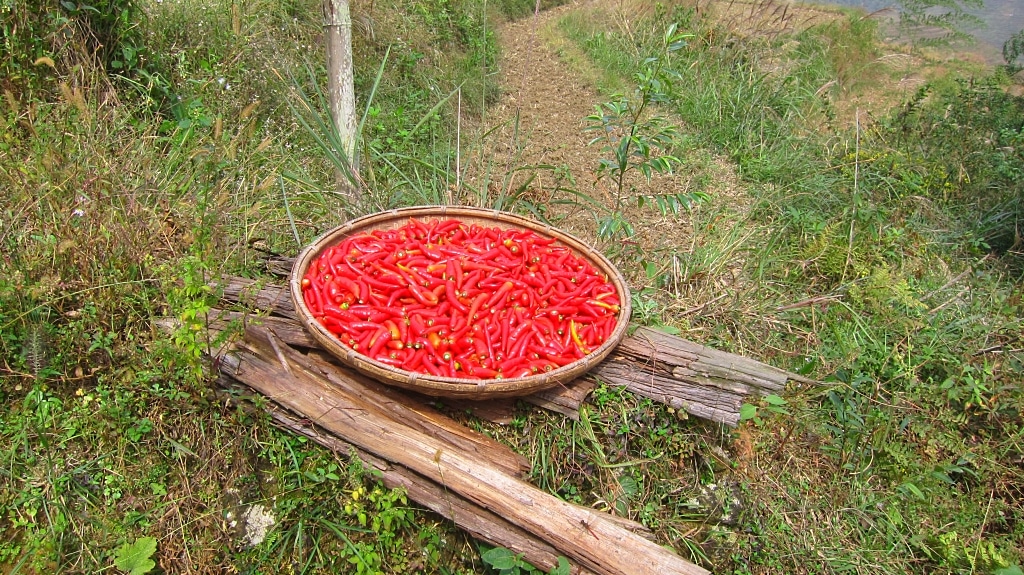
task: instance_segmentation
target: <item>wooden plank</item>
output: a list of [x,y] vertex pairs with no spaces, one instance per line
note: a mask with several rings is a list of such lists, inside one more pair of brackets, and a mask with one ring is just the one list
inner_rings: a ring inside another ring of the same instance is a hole
[[737,425],[739,418],[739,409],[745,398],[743,394],[727,393],[720,389],[710,388],[659,374],[639,372],[627,365],[616,363],[604,363],[592,372],[593,376],[613,385],[621,385],[636,394],[687,412],[695,416],[730,425]]
[[211,284],[215,291],[220,291],[220,296],[224,301],[238,303],[248,307],[262,310],[291,319],[297,319],[297,314],[287,288],[283,285],[269,284],[235,276],[225,276],[218,282]]
[[213,331],[222,331],[236,328],[243,328],[247,325],[257,325],[265,327],[271,331],[287,344],[294,347],[309,348],[320,348],[319,344],[302,326],[297,320],[275,315],[269,315],[225,310],[214,308],[208,314],[207,327]]
[[[318,374],[306,371],[295,363],[300,354],[267,338],[265,331],[250,327],[246,332],[246,341],[251,350],[240,349],[234,356],[239,360],[222,362],[224,370],[234,363],[232,375],[284,407],[304,415],[329,432],[388,461],[398,463],[474,503],[493,512],[551,545],[571,560],[596,573],[630,573],[638,575],[668,573],[703,574],[707,571],[684,560],[667,549],[621,527],[601,513],[564,502],[493,466],[453,449],[446,443],[421,432],[395,425],[386,418],[374,417],[375,408],[359,398],[340,392]],[[284,359],[278,364],[266,361],[264,357],[275,355]],[[301,381],[302,385],[288,385],[292,379]]]
[[450,398],[441,398],[435,397],[432,402],[444,409],[458,411],[495,424],[506,425],[513,421],[518,398],[495,398],[478,401]]
[[579,408],[585,400],[597,385],[596,381],[589,377],[584,377],[563,385],[526,396],[524,400],[539,407],[562,414],[574,420],[579,421]]
[[790,379],[800,379],[796,375],[754,360],[708,347],[646,327],[641,327],[622,341],[613,354],[587,375],[612,385],[620,385],[637,394],[688,412],[693,415],[734,426],[739,422],[739,408],[747,398],[781,391]]
[[[548,571],[557,565],[559,554],[555,548],[524,530],[513,525],[499,516],[453,493],[400,465],[392,464],[352,445],[329,433],[324,433],[312,426],[301,423],[299,419],[280,409],[271,409],[271,416],[277,424],[296,433],[301,434],[345,457],[354,453],[365,464],[379,471],[383,484],[390,489],[399,488],[405,489],[410,499],[451,521],[474,538],[492,545],[514,550],[531,564]],[[587,575],[592,572],[576,567],[572,572],[579,575]]]
[[[598,382],[622,386],[630,391],[688,412],[692,415],[731,425],[738,424],[740,407],[747,397],[780,392],[790,380],[815,383],[806,378],[746,357],[721,351],[650,328],[641,327],[620,342],[615,352],[585,376],[567,384],[524,397],[525,402],[577,419],[580,406]],[[271,329],[290,345],[308,346],[310,338],[295,318],[295,311],[288,293],[282,286],[258,283],[244,278],[226,277],[219,284],[225,301],[253,306],[291,320],[274,320]],[[499,422],[509,420],[511,412],[507,404],[491,408],[474,407],[479,416]],[[339,365],[338,370],[352,371]]]
[[797,375],[746,357],[718,350],[647,327],[640,327],[617,347],[616,352],[632,358],[650,370],[658,368],[675,372],[678,367],[686,368],[696,376],[705,375],[744,384],[750,388],[748,392],[780,391],[790,379],[801,379]]
[[398,423],[447,442],[452,448],[477,458],[487,460],[496,467],[516,477],[523,476],[530,468],[530,462],[503,444],[485,435],[476,432],[445,416],[429,405],[426,398],[387,386],[356,372],[341,372],[323,356],[316,354],[309,356],[292,354],[288,360],[311,372],[315,372],[334,386],[358,397]]

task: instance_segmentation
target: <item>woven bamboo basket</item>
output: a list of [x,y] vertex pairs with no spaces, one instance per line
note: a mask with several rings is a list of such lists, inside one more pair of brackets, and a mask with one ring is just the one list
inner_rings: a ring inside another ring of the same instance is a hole
[[[614,349],[626,334],[631,311],[629,290],[621,273],[600,253],[575,237],[546,225],[509,213],[486,209],[449,206],[421,206],[392,210],[358,218],[324,233],[303,250],[294,263],[289,282],[290,292],[300,319],[309,333],[329,352],[345,364],[384,383],[433,396],[469,399],[484,399],[526,395],[572,381],[596,366]],[[442,220],[457,219],[464,223],[506,229],[529,229],[543,237],[552,237],[582,256],[607,276],[619,295],[620,305],[614,330],[601,346],[576,361],[553,370],[526,377],[501,379],[478,379],[443,377],[407,371],[379,362],[344,345],[315,319],[306,305],[302,294],[301,281],[310,265],[325,250],[358,233],[399,228],[406,224],[410,218],[425,220]]]

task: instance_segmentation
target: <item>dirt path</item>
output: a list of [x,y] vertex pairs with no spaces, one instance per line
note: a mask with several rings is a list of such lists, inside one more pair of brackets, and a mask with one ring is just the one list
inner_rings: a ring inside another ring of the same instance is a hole
[[581,4],[568,4],[503,25],[498,32],[502,53],[499,69],[503,94],[499,102],[488,109],[483,123],[486,134],[470,175],[478,182],[486,177],[491,191],[514,192],[529,181],[529,199],[540,204],[547,202],[557,187],[570,187],[586,194],[594,193],[594,170],[598,164],[600,149],[586,145],[590,137],[583,131],[585,118],[599,101],[600,95],[560,58],[551,40],[557,33],[557,21],[570,11],[580,9]]
[[501,82],[506,92],[500,103],[492,109],[492,122],[503,124],[500,140],[509,143],[504,151],[512,160],[517,157],[521,165],[551,165],[567,167],[578,180],[586,174],[590,179],[599,159],[599,148],[586,145],[590,137],[583,132],[585,118],[599,101],[599,94],[580,78],[579,74],[562,61],[549,39],[555,33],[558,20],[571,10],[580,9],[577,3],[555,8],[504,26],[500,31],[500,40],[503,50]]
[[[587,60],[558,30],[558,21],[574,10],[601,10],[608,15],[612,9],[605,0],[590,0],[561,6],[502,26],[498,32],[501,46],[500,80],[504,93],[499,102],[488,109],[484,122],[487,135],[473,160],[474,166],[467,180],[478,187],[485,178],[492,198],[496,192],[512,193],[528,183],[526,197],[536,204],[551,205],[550,214],[557,215],[559,227],[608,252],[597,240],[597,211],[565,205],[552,205],[552,200],[570,197],[567,189],[607,206],[615,205],[609,181],[597,181],[595,173],[602,155],[601,145],[588,146],[594,134],[584,131],[587,117],[603,99],[587,76],[592,73]],[[692,240],[691,219],[684,214],[663,216],[652,209],[637,210],[634,202],[624,210],[636,233],[627,240],[645,254],[689,245]],[[676,193],[689,190],[702,175],[684,170],[670,177],[657,177],[649,184],[638,177],[630,180],[630,186],[643,193]]]

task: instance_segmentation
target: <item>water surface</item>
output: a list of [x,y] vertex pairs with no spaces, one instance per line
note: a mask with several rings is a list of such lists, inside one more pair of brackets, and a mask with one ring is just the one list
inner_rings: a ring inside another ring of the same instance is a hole
[[[987,55],[1000,54],[1003,43],[1012,35],[1024,28],[1024,0],[985,0],[983,8],[978,9],[972,8],[965,11],[983,20],[984,26],[980,28],[973,28],[969,30],[978,41],[978,48]],[[861,7],[870,12],[891,8],[893,14],[898,13],[898,3],[892,0],[831,0],[828,4],[857,7]],[[997,58],[1001,63],[1001,55]]]

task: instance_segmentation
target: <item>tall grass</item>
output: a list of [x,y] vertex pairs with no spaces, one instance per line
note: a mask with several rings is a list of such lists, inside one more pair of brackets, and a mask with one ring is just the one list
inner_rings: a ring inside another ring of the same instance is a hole
[[[135,3],[131,41],[106,43],[119,62],[94,59],[75,34],[92,32],[88,6],[73,12],[63,4],[8,2],[0,12],[5,44],[0,146],[0,340],[0,397],[5,415],[0,421],[0,571],[84,573],[111,569],[119,548],[156,537],[155,560],[165,572],[214,572],[229,564],[242,571],[341,572],[355,565],[370,571],[457,569],[477,557],[467,538],[420,511],[323,449],[275,429],[266,415],[215,392],[204,356],[213,344],[199,328],[216,299],[207,284],[221,272],[260,275],[265,252],[292,254],[300,244],[336,223],[345,206],[329,190],[332,166],[289,108],[297,86],[310,91],[309,77],[322,79],[319,3],[300,0],[245,3],[181,1]],[[363,144],[371,153],[374,189],[386,193],[366,210],[434,199],[417,194],[444,189],[456,123],[454,108],[444,96],[462,85],[470,108],[480,109],[493,95],[494,38],[482,3],[439,1],[417,7],[369,6],[354,12],[357,98],[368,105]],[[239,513],[257,502],[273,509],[277,527],[263,544],[249,548]],[[169,316],[183,326],[169,336],[157,326]]]
[[[1015,127],[1024,116],[1017,99],[1005,93],[1000,77],[931,84],[897,108],[856,109],[848,99],[891,101],[872,86],[893,81],[882,66],[871,24],[856,14],[779,33],[780,18],[737,20],[728,12],[716,18],[681,7],[634,22],[628,33],[611,35],[592,22],[614,20],[607,12],[566,18],[562,28],[600,64],[627,77],[636,61],[652,53],[667,21],[694,34],[675,72],[683,79],[667,106],[681,118],[680,130],[735,161],[749,194],[740,203],[695,211],[693,247],[680,246],[681,281],[663,284],[687,300],[661,319],[717,346],[766,357],[821,378],[826,384],[794,393],[769,426],[761,419],[739,436],[743,447],[752,433],[762,450],[740,466],[774,476],[773,481],[749,480],[751,509],[740,527],[721,525],[708,529],[705,547],[738,572],[824,572],[970,572],[1003,568],[1019,562],[1019,501],[1020,469],[1002,463],[1008,448],[1017,454],[1022,403],[1019,299],[1013,259],[1019,187],[1003,177],[1016,172]],[[726,256],[729,267],[714,267],[718,253]],[[721,300],[721,285],[730,286],[731,299]]]

